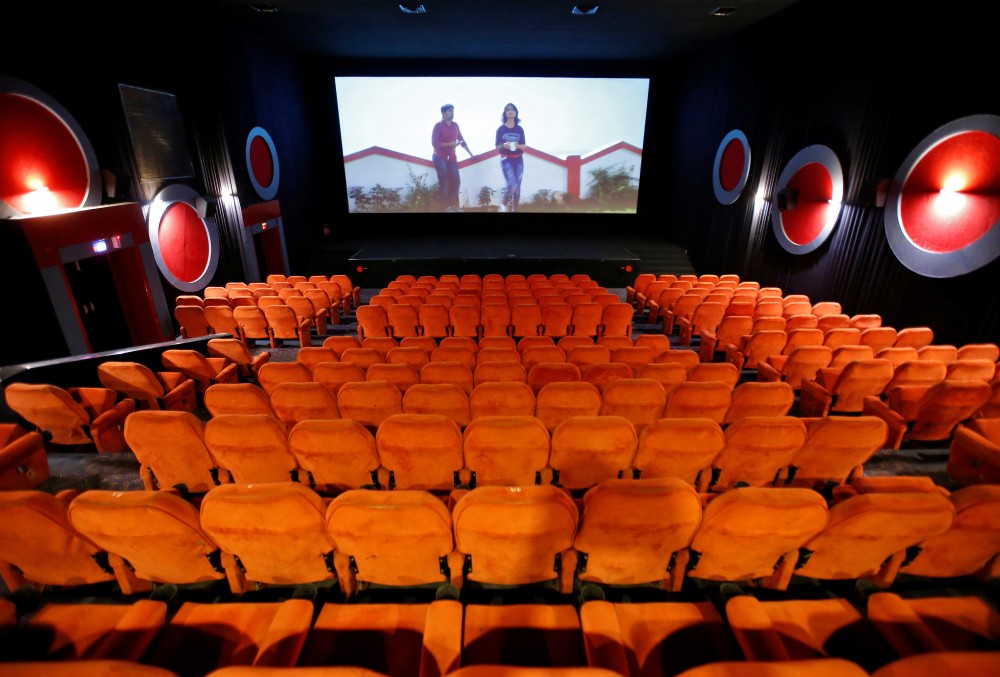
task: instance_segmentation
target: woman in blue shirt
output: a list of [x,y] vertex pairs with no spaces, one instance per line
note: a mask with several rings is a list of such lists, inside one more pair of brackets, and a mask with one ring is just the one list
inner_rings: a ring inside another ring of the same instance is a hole
[[509,210],[513,212],[518,210],[520,194],[520,187],[523,174],[523,153],[525,146],[525,137],[523,128],[519,124],[518,110],[513,103],[509,103],[505,106],[502,116],[502,123],[496,133],[496,147],[501,157],[501,166],[507,185],[500,207],[500,211],[506,211],[509,204]]

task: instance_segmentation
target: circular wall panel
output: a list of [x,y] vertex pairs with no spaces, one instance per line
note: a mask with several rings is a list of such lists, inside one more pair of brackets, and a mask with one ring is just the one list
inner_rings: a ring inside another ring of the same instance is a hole
[[175,288],[188,292],[199,291],[207,285],[216,271],[219,257],[219,238],[215,228],[211,228],[198,214],[195,202],[199,195],[192,188],[182,185],[171,185],[160,191],[149,206],[147,225],[155,259],[162,274]]
[[81,127],[63,107],[42,91],[27,83],[11,78],[0,77],[0,218],[47,213],[99,204],[101,196],[98,166],[95,153]]
[[978,269],[1000,256],[1000,140],[1000,116],[978,115],[959,119],[939,128],[921,142],[907,157],[896,175],[886,203],[885,216],[886,236],[895,255],[906,267],[924,276],[940,278],[957,276]]
[[262,200],[270,200],[274,198],[278,189],[280,178],[280,168],[275,145],[269,134],[262,127],[254,127],[249,134],[246,143],[246,163],[249,176],[254,189]]
[[823,244],[831,233],[840,214],[844,180],[841,165],[836,155],[829,147],[814,144],[799,151],[786,165],[775,186],[772,201],[772,226],[776,237],[783,248],[792,254],[805,254],[813,251]]
[[716,154],[713,170],[713,186],[716,198],[722,204],[728,205],[734,203],[738,199],[746,184],[749,173],[751,155],[748,141],[744,133],[739,130],[732,130],[722,140]]

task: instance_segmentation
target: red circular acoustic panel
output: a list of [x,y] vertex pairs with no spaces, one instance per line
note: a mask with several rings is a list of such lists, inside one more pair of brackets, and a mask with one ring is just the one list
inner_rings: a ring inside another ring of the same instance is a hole
[[204,223],[193,207],[183,202],[175,202],[165,210],[159,224],[159,240],[161,254],[167,267],[173,275],[184,282],[193,283],[201,277],[209,263],[210,244],[207,230]]
[[270,185],[273,179],[274,171],[274,165],[269,147],[262,137],[258,136],[252,138],[250,146],[250,169],[256,181],[261,185],[266,187]]
[[911,270],[930,277],[950,277],[972,271],[1000,256],[1000,191],[1000,116],[980,115],[959,119],[940,128],[922,141],[906,159],[896,176],[886,204],[885,221],[886,235],[896,257]]
[[27,83],[8,78],[0,78],[0,217],[11,215],[49,213],[60,210],[79,208],[91,202],[91,186],[96,173],[96,160],[87,140],[70,115],[48,96]]
[[275,145],[267,131],[260,127],[254,127],[247,137],[245,152],[246,165],[251,183],[260,198],[264,200],[270,200],[274,198],[277,192],[280,180],[280,168]]
[[785,234],[795,244],[801,246],[808,245],[821,235],[833,195],[833,182],[829,171],[820,163],[808,163],[798,170],[789,181],[786,190],[797,191],[797,203],[795,208],[783,211],[782,216]]
[[716,198],[720,203],[728,205],[734,203],[739,197],[746,184],[749,173],[750,161],[750,148],[745,134],[739,130],[732,130],[722,140],[716,154],[713,171],[713,187]]
[[783,248],[793,254],[803,254],[813,251],[823,244],[832,232],[840,212],[843,193],[843,173],[839,160],[830,148],[820,145],[803,148],[788,163],[782,172],[774,188],[772,223],[774,233]]

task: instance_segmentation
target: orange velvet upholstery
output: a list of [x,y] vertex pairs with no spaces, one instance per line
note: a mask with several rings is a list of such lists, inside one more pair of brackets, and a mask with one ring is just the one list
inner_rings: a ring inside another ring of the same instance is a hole
[[[270,340],[272,348],[282,345],[284,340],[291,340],[299,342],[299,347],[305,347],[311,345],[310,333],[312,328],[312,321],[305,317],[300,317],[294,309],[287,305],[273,305],[264,309],[264,314],[270,334]],[[313,307],[309,303],[309,308]]]
[[618,416],[626,418],[639,430],[663,416],[666,400],[666,393],[661,383],[653,379],[644,378],[642,379],[622,379],[610,382],[605,388],[602,394],[603,401],[600,412],[602,416]]
[[801,575],[826,580],[865,578],[871,577],[879,585],[888,586],[894,578],[905,556],[906,549],[934,536],[938,536],[950,529],[955,517],[955,509],[948,499],[938,494],[922,493],[869,493],[848,498],[830,508],[829,523],[822,533],[810,540],[804,547],[812,553],[808,559],[796,572]]
[[215,357],[222,357],[239,366],[240,375],[245,378],[251,378],[255,380],[261,366],[269,361],[271,352],[264,350],[255,355],[251,354],[247,346],[237,338],[217,338],[208,340],[206,346],[209,354]]
[[875,354],[884,349],[895,346],[898,335],[897,331],[891,327],[881,327],[862,328],[855,325],[851,325],[862,330],[860,344],[871,347]]
[[[227,334],[242,342],[242,337],[240,325],[235,316],[236,309],[223,306],[205,307],[204,314],[205,319],[211,328],[213,334]],[[266,320],[264,320],[263,325],[266,339]],[[263,314],[258,317],[263,320]]]
[[189,377],[170,373],[155,373],[148,367],[137,362],[125,361],[106,361],[97,366],[98,379],[106,387],[136,401],[137,408],[150,409],[167,409],[181,411],[195,411],[197,405],[196,398],[197,386]]
[[178,324],[181,338],[194,338],[206,336],[212,334],[213,330],[206,318],[204,308],[192,305],[177,305],[174,310],[174,317]]
[[594,486],[584,496],[581,520],[574,544],[578,557],[578,578],[582,581],[615,585],[636,585],[653,583],[668,590],[680,590],[684,575],[683,564],[675,564],[675,558],[690,545],[702,517],[701,503],[693,487],[682,479],[665,477],[645,480],[607,480]]
[[335,396],[321,383],[313,382],[288,382],[281,383],[274,387],[270,394],[270,402],[276,416],[287,429],[302,421],[312,419],[335,419],[339,417]]
[[803,445],[790,461],[795,473],[786,483],[793,486],[810,487],[827,482],[844,483],[856,476],[861,477],[862,465],[887,444],[888,427],[881,419],[871,416],[856,417],[830,417],[808,420],[807,425],[807,436]]
[[695,578],[720,581],[742,581],[760,578],[765,586],[780,589],[787,588],[801,547],[825,528],[828,520],[828,507],[820,493],[805,489],[748,487],[734,489],[713,498],[704,509],[702,523],[692,542],[692,553],[687,575]]
[[701,341],[699,347],[700,362],[712,362],[717,352],[722,352],[727,344],[738,345],[741,337],[751,334],[753,323],[752,317],[741,315],[731,315],[723,317],[716,331],[705,330],[701,331]]
[[795,390],[800,389],[802,381],[814,379],[818,370],[827,367],[833,359],[833,351],[825,346],[815,345],[813,346],[802,346],[786,355],[776,355],[768,356],[766,360],[758,363],[757,374],[757,380],[770,382],[781,381],[788,383]]
[[341,335],[336,335],[325,338],[322,344],[323,347],[332,348],[337,354],[339,358],[343,351],[350,348],[361,348],[361,341],[353,336]]
[[573,307],[570,326],[572,335],[579,336],[595,337],[601,333],[604,307],[598,303],[584,302]]
[[330,492],[378,484],[377,472],[379,464],[374,437],[368,429],[354,420],[340,419],[336,420],[306,420],[299,423],[288,432],[288,446],[300,469],[300,480],[304,481],[302,470],[308,478],[311,486],[319,491]]
[[[951,494],[949,498],[955,509],[955,520],[950,529],[942,534],[922,541],[920,554],[901,569],[901,573],[937,577],[953,577],[979,574],[986,579],[1000,575],[1000,495],[1000,485],[979,485],[962,488]],[[1000,636],[1000,624],[995,630]]]
[[451,516],[441,500],[424,491],[400,490],[388,492],[348,490],[333,499],[326,511],[326,529],[336,550],[336,565],[341,589],[348,597],[356,592],[360,582],[391,586],[415,586],[450,583],[461,586],[462,560],[455,555]]
[[431,351],[430,356],[431,362],[458,362],[468,366],[470,370],[475,368],[476,364],[476,350],[461,346],[455,346],[441,345]]
[[37,490],[0,492],[0,514],[4,515],[0,523],[0,574],[11,592],[24,585],[75,586],[114,580],[110,567],[102,568],[96,559],[103,551],[78,533],[72,526],[67,516],[68,503],[72,496],[56,496]]
[[324,516],[326,507],[321,497],[309,488],[292,481],[260,484],[222,485],[207,493],[200,506],[201,527],[219,546],[222,552],[222,562],[234,594],[241,594],[255,583],[273,585],[294,585],[335,579],[333,564],[333,546],[327,533]]
[[820,369],[815,380],[803,381],[799,407],[805,416],[824,416],[831,412],[838,413],[857,413],[862,411],[864,398],[880,394],[893,376],[893,368],[889,360],[876,359],[870,360],[859,360],[851,363],[839,370]]
[[195,382],[199,393],[203,393],[211,385],[217,383],[237,383],[239,366],[221,357],[206,357],[197,351],[186,349],[170,349],[163,351],[161,358],[165,369],[182,373]]
[[346,383],[364,383],[366,374],[365,369],[359,365],[348,362],[340,362],[338,363],[322,363],[317,365],[313,373],[313,380],[324,385],[333,395],[338,395],[341,387]]
[[54,444],[77,445],[93,444],[98,451],[118,452],[127,450],[122,430],[126,417],[135,410],[135,401],[130,399],[115,403],[116,393],[108,388],[70,388],[65,390],[56,386],[42,383],[36,384],[14,382],[9,384],[4,390],[7,406],[44,435],[51,435],[50,441]]
[[484,362],[478,362],[474,372],[474,385],[478,387],[481,383],[503,381],[527,383],[527,372],[518,360],[517,362],[490,361]]
[[681,479],[703,491],[707,485],[711,475],[710,470],[714,461],[725,446],[725,437],[719,425],[710,419],[698,418],[677,419],[660,419],[646,427],[639,436],[638,449],[633,462],[635,478],[652,479],[666,477]]
[[731,390],[735,387],[741,375],[734,365],[727,363],[702,363],[696,365],[689,370],[687,376],[687,382],[714,382],[723,383]]
[[219,483],[217,462],[206,447],[204,425],[200,419],[190,412],[166,411],[139,411],[126,418],[124,436],[140,464],[140,475],[147,490],[154,490],[183,484],[191,493],[203,493]]
[[536,394],[546,385],[555,382],[570,382],[581,381],[581,375],[580,368],[574,364],[563,361],[559,362],[539,362],[527,370],[527,382]]
[[291,667],[295,665],[304,645],[312,621],[313,607],[309,600],[294,599],[281,602],[201,603],[185,602],[162,630],[143,661],[174,671],[182,675],[204,674],[214,669],[232,666]]
[[470,394],[470,415],[472,420],[484,416],[534,416],[536,409],[536,395],[526,383],[497,381],[481,383],[473,388]]
[[206,391],[204,397],[204,405],[212,416],[223,414],[257,414],[274,415],[270,399],[260,386],[250,383],[237,383],[235,384],[216,384],[209,387]]
[[[524,585],[559,579],[558,587],[563,592],[571,591],[575,562],[572,547],[578,521],[577,508],[567,493],[555,486],[499,487],[478,487],[464,495],[454,507],[453,516],[456,550],[465,557],[466,580],[503,585]],[[555,613],[558,607],[548,607],[543,613]],[[467,608],[466,646],[469,641]]]
[[904,598],[895,593],[877,592],[868,599],[868,615],[878,630],[898,655],[903,657],[932,652],[977,651],[996,651],[996,643],[1000,637],[1000,612],[982,597],[964,596]]
[[980,418],[957,426],[951,443],[947,469],[948,476],[967,484],[1000,483],[1000,419],[992,419]]
[[663,418],[708,418],[720,424],[723,422],[732,402],[732,389],[724,383],[718,382],[688,382],[680,384],[672,389],[666,403],[663,413]]
[[764,486],[776,483],[780,472],[789,465],[806,440],[806,426],[799,418],[786,416],[771,417],[745,417],[731,424],[725,431],[726,444],[723,450],[716,459],[713,467],[714,477],[711,487],[717,490],[725,490],[741,482],[750,486]]
[[512,313],[505,301],[503,304],[483,303],[480,312],[480,322],[479,329],[481,338],[492,337],[510,337],[512,333]]
[[894,347],[894,346],[875,351],[875,357],[879,359],[886,359],[892,364],[894,370],[898,369],[902,364],[912,361],[917,361],[919,356],[916,349],[912,347]]
[[470,418],[469,396],[467,391],[458,385],[451,383],[441,383],[439,384],[418,384],[407,389],[402,399],[403,412],[410,414],[430,414],[446,416],[461,427],[468,425]]
[[958,359],[958,350],[956,346],[952,345],[939,345],[928,345],[918,348],[918,359],[923,360],[930,360],[942,362],[948,364]]
[[376,428],[389,416],[402,413],[402,396],[398,388],[391,384],[379,381],[372,382],[352,382],[344,383],[337,392],[337,402],[341,417],[355,420],[363,425]]
[[743,658],[731,631],[717,609],[709,602],[686,603],[682,602],[655,602],[639,604],[622,604],[590,600],[581,606],[580,617],[589,664],[614,671],[619,674],[652,677],[680,674],[697,665]]
[[890,428],[890,446],[898,449],[904,440],[916,440],[933,441],[949,439],[957,425],[973,416],[990,399],[991,387],[983,381],[946,380],[931,386],[901,386],[890,391],[887,402],[882,402],[874,397],[866,398],[864,404],[866,414],[870,413],[886,420]]
[[621,416],[603,414],[599,416],[581,416],[567,419],[552,431],[550,465],[555,475],[554,482],[570,489],[586,489],[604,480],[624,477],[626,472],[630,468],[638,446],[638,439],[635,427],[629,420]]
[[17,423],[0,423],[0,490],[32,489],[45,481],[51,476],[42,434],[38,432],[28,432]]
[[[11,667],[6,661],[39,661],[38,671],[13,671],[0,674],[19,675],[49,675],[53,674],[90,675],[126,675],[147,673],[126,671],[122,668],[101,672],[110,661],[138,661],[167,621],[167,606],[164,601],[140,600],[132,603],[46,603],[23,624],[0,641],[4,661],[0,666]],[[76,669],[65,673],[57,670],[62,665],[72,666]],[[45,663],[40,661],[61,661],[59,663]],[[93,666],[93,671],[88,671],[87,666]]]
[[[687,368],[682,364],[678,362],[658,362],[635,369],[635,377],[642,379],[651,379],[659,381],[664,388],[665,394],[669,396],[670,392],[678,385],[686,381],[687,377]],[[681,351],[673,351],[679,354],[686,354]]]
[[737,386],[732,392],[731,403],[723,421],[726,426],[743,418],[753,416],[784,416],[790,411],[795,401],[795,394],[791,384],[780,382],[747,382]]
[[912,347],[918,349],[930,345],[933,341],[934,335],[931,327],[907,327],[897,331],[897,339],[894,345],[896,347]]
[[172,492],[95,491],[85,491],[70,502],[68,518],[76,531],[107,552],[120,587],[126,595],[149,590],[153,583],[194,584],[226,578],[221,565],[210,563],[218,548],[200,526],[198,508]]
[[726,309],[726,305],[722,303],[704,301],[698,305],[690,316],[682,316],[677,319],[679,338],[679,345],[685,346],[690,345],[694,335],[700,335],[706,331],[713,332],[717,330]]
[[981,343],[977,344],[966,344],[959,347],[957,356],[959,360],[986,360],[995,363],[1000,359],[1000,346],[993,343]]
[[[457,669],[461,658],[463,613],[462,604],[453,600],[441,600],[426,604],[324,604],[308,638],[297,666],[327,666],[323,667],[297,667],[295,674],[308,676],[312,670],[317,677],[321,675],[360,677],[384,675],[416,675],[428,677],[442,677]],[[245,677],[254,677],[257,673],[249,674]],[[359,666],[349,668],[332,666]]]
[[613,303],[605,306],[602,317],[602,331],[601,336],[623,336],[630,337],[632,333],[632,322],[636,310],[629,303]]
[[662,354],[668,351],[661,351],[658,353],[652,346],[646,345],[634,345],[617,348],[611,351],[611,360],[616,363],[628,364],[635,371],[646,365],[653,363],[657,356]]
[[518,349],[521,354],[521,362],[524,367],[529,370],[535,365],[541,363],[558,363],[567,361],[565,352],[554,345],[545,346],[541,346],[529,347],[523,350]]
[[739,345],[729,344],[726,348],[726,361],[735,364],[738,369],[756,369],[759,362],[766,360],[768,356],[781,354],[787,341],[787,333],[783,330],[760,330],[750,334],[748,338],[742,339]]
[[725,607],[727,619],[744,653],[750,661],[798,661],[822,658],[842,658],[870,670],[877,668],[893,660],[896,656],[869,621],[846,599],[828,599],[761,602],[751,596],[737,596],[729,600]]
[[602,403],[602,397],[596,386],[590,383],[580,382],[554,382],[546,385],[539,390],[536,396],[536,403],[535,414],[549,431],[553,431],[560,424],[567,419],[577,416],[596,416],[600,414]]
[[981,380],[988,383],[993,380],[997,365],[994,361],[982,359],[960,359],[954,361],[947,365],[947,378],[953,380]]
[[927,360],[912,360],[901,364],[895,368],[893,377],[883,390],[886,395],[896,387],[903,386],[930,386],[939,383],[947,377],[947,366],[942,362]]
[[296,361],[306,366],[311,372],[314,371],[316,365],[322,362],[340,362],[339,353],[332,347],[324,346],[310,346],[299,349],[296,353]]
[[420,373],[414,366],[407,364],[376,363],[369,366],[365,369],[365,381],[382,381],[395,386],[404,394],[411,387],[420,383]]
[[430,362],[430,353],[423,349],[416,347],[407,347],[402,345],[388,350],[385,356],[385,362],[391,364],[406,364],[411,366],[418,370],[422,367]]
[[258,373],[258,383],[269,395],[278,384],[290,382],[301,383],[312,382],[313,374],[307,366],[298,362],[269,362],[262,366]]
[[543,473],[548,465],[550,450],[550,438],[549,431],[541,420],[529,415],[515,416],[487,416],[474,419],[465,430],[463,436],[464,468],[471,473],[470,482],[472,487],[489,485],[520,486],[541,484]]
[[588,667],[578,613],[572,605],[515,604],[502,606],[479,604],[470,604],[465,607],[462,660],[464,667],[452,674],[462,677],[533,677],[587,677],[597,670],[595,677],[612,677],[613,673]]
[[383,476],[381,482],[390,488],[436,490],[450,490],[458,484],[458,474],[463,465],[463,444],[462,433],[454,420],[444,415],[404,413],[386,417],[379,426],[375,438]]
[[205,445],[218,464],[220,476],[228,473],[231,480],[242,484],[260,482],[283,482],[295,479],[297,466],[295,458],[288,450],[286,428],[274,417],[263,415],[244,415],[228,414],[214,417],[205,424],[204,433]]
[[[358,353],[350,349],[345,350],[341,354],[341,361],[354,361],[366,367],[375,362],[384,362],[389,351],[400,346],[399,342],[395,338],[388,336],[368,336],[362,341],[359,348],[366,352]],[[378,354],[381,359],[376,359],[372,357],[373,351]]]
[[[610,382],[621,379],[630,379],[636,377],[636,374],[628,364],[611,362],[609,363],[597,363],[580,365],[581,375],[581,381],[593,384],[601,391]],[[653,365],[647,365],[641,369],[645,369]],[[603,346],[595,346],[600,348]]]
[[1000,653],[993,651],[958,651],[954,652],[936,652],[903,658],[895,661],[874,672],[872,677],[938,677],[942,675],[979,675],[985,677],[994,677],[1000,673]]
[[358,326],[359,339],[362,340],[369,337],[386,337],[390,336],[390,327],[387,313],[385,308],[373,305],[357,306],[356,315]]

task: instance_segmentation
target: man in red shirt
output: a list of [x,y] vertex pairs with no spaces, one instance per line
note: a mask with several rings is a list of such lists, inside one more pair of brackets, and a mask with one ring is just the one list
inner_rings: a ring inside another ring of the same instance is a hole
[[445,211],[459,211],[459,192],[460,180],[456,148],[461,146],[473,156],[461,134],[458,124],[453,121],[454,115],[454,105],[446,104],[441,107],[442,120],[434,125],[432,136],[432,145],[434,150],[433,161],[438,177],[439,193],[442,206]]

